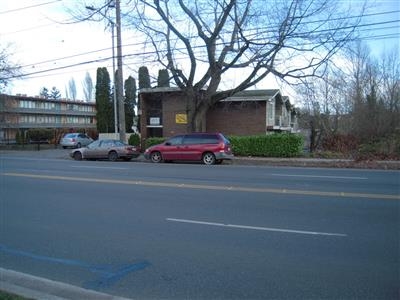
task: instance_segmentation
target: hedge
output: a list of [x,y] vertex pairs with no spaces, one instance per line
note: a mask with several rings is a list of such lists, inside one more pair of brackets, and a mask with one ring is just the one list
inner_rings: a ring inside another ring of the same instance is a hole
[[[294,157],[302,155],[303,143],[303,139],[302,135],[282,133],[275,133],[275,134],[251,136],[229,136],[228,138],[231,143],[233,153],[237,156],[248,156],[271,157]],[[155,137],[146,139],[145,144],[145,148],[164,142],[166,138],[153,138]]]
[[303,146],[303,137],[299,135],[283,133],[275,133],[275,134],[252,136],[230,136],[229,139],[231,143],[233,152],[237,156],[249,156],[272,157],[295,157],[301,155]]
[[52,140],[54,137],[54,130],[52,129],[29,129],[26,133],[26,138],[28,142],[31,141],[31,142],[48,141]]

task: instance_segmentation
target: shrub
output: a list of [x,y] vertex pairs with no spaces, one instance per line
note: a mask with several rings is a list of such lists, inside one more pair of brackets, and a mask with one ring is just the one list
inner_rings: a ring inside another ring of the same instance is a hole
[[324,151],[338,152],[344,154],[348,154],[354,152],[358,147],[358,140],[355,136],[351,135],[336,134],[329,137],[325,137],[325,138],[322,143],[322,148],[323,146]]
[[145,147],[146,149],[154,145],[160,144],[164,142],[166,139],[167,138],[159,137],[152,137],[145,140]]
[[294,134],[276,133],[276,134],[253,136],[230,136],[229,139],[231,143],[234,154],[238,156],[251,156],[274,157],[292,157],[299,156],[301,153],[303,145],[303,140],[302,136]]
[[54,138],[54,130],[52,129],[29,129],[27,132],[27,141],[30,142],[38,142],[49,141]]
[[23,144],[23,136],[21,132],[19,131],[17,131],[16,133],[15,140],[16,138],[16,143],[19,144]]
[[140,144],[140,136],[137,134],[131,134],[128,141],[129,145],[136,146],[138,147]]
[[356,154],[355,155],[355,159],[358,160],[390,159],[399,160],[400,158],[400,134],[394,134],[385,137],[379,138],[381,139],[372,140],[368,143],[362,144],[360,145]]

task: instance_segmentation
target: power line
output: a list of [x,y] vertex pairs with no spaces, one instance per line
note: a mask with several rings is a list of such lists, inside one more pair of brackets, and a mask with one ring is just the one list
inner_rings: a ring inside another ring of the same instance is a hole
[[[24,77],[37,78],[42,77],[53,76],[51,75],[43,75],[31,77],[33,75],[48,73],[60,70],[62,70],[79,66],[88,65],[99,62],[103,62],[111,59],[114,57],[107,57],[105,58],[99,59],[81,62],[64,66],[58,67],[27,73],[21,75],[11,76],[3,79],[12,79]],[[363,38],[361,39],[365,40],[370,40],[393,39],[398,39],[400,36],[399,32],[394,34],[390,34],[376,35]],[[155,54],[157,51],[151,51],[151,52],[122,55],[124,59],[128,59],[134,57],[145,55]],[[156,62],[156,60],[148,60],[144,63],[152,63]],[[201,45],[197,47],[202,47]]]
[[[103,49],[95,50],[63,57],[30,64],[23,66],[23,68],[31,66],[36,66],[47,63],[69,59],[89,54],[105,51],[112,48],[105,48]],[[393,21],[388,21],[357,25],[359,26],[356,26],[363,29],[359,30],[364,32],[381,30],[388,29],[397,28],[397,26],[380,28],[365,28],[368,27],[397,23],[400,21],[398,19]],[[40,74],[44,72],[50,72],[53,70],[57,70],[74,67],[82,63],[76,63],[78,64],[65,65],[67,66],[53,68],[45,70],[37,71],[24,74],[21,76],[29,76],[35,74]],[[364,39],[373,39],[374,37],[380,39],[388,39],[395,38],[397,34],[384,34],[361,38]],[[400,12],[400,11],[392,11],[388,12],[375,13],[364,15],[366,17],[370,16],[385,15]],[[111,59],[110,56],[109,58],[105,58],[87,61],[88,62],[81,62],[84,64],[88,64]],[[124,48],[132,46],[143,46],[145,42],[137,42],[139,43],[129,44],[123,45]],[[19,9],[26,9],[32,7],[54,3],[61,0],[53,1]],[[261,27],[253,30],[266,29],[265,33],[274,32],[269,28],[265,27]],[[337,18],[337,20],[342,19],[346,19],[355,18],[361,16],[348,16],[350,17]],[[146,54],[155,54],[155,52],[150,52]],[[131,56],[124,55],[124,58]],[[317,22],[323,22],[321,20]],[[144,55],[142,52],[140,55]]]
[[[41,64],[50,63],[67,59],[74,58],[81,56],[106,51],[110,51],[111,47],[107,48],[104,48],[96,50],[80,53],[75,54],[63,57],[52,59],[34,63],[26,64],[28,65],[21,66],[21,68],[31,67],[32,66],[36,66],[36,67]],[[384,22],[380,22],[361,25],[358,27],[362,27],[361,31],[365,32],[392,29],[397,29],[397,26],[380,28],[376,28],[370,29],[364,27],[372,26],[390,24],[395,23],[400,21],[386,21]],[[125,49],[128,47],[139,46],[143,46],[145,42],[136,42],[138,43],[126,44],[121,46]],[[385,35],[379,35],[380,39],[381,38]],[[150,54],[155,54],[153,53],[147,53]]]
[[0,11],[0,14],[3,14],[15,12],[24,10],[37,7],[51,4],[62,1],[63,0],[55,0],[53,1],[39,4],[23,7],[14,9],[5,11]]
[[[71,68],[79,66],[92,64],[95,63],[107,61],[112,59],[112,57],[108,57],[100,59],[86,61],[68,65],[64,66],[47,69],[28,73],[22,74],[23,75],[11,76],[3,79],[11,79],[25,77],[29,77],[32,75],[42,74],[65,69]],[[389,39],[399,38],[400,34],[387,34],[383,35],[379,35],[371,36],[363,38],[364,40]],[[152,52],[142,53],[131,54],[123,55],[123,59],[127,59],[138,56],[155,54],[157,52],[155,51],[150,51]],[[157,62],[154,60],[150,61],[149,59],[147,62]],[[41,76],[35,76],[35,78],[39,77],[43,77]],[[200,47],[202,46],[197,46]]]

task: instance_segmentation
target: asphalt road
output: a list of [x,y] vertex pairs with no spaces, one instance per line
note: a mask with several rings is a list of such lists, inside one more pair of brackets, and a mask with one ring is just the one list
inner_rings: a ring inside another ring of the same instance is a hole
[[0,178],[0,267],[14,270],[118,296],[145,299],[399,299],[400,198],[399,194],[400,172],[392,171],[309,168],[292,168],[230,165],[208,166],[197,164],[153,164],[137,162],[92,162],[3,155],[0,160],[1,173]]

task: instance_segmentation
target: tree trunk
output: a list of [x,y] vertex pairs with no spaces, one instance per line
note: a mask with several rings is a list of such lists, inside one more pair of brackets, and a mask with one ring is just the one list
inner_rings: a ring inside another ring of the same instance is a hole
[[193,114],[191,118],[191,131],[194,132],[206,132],[207,128],[206,123],[206,117],[208,109],[208,107],[204,105],[200,106],[202,107],[197,108],[197,110],[193,112]]

